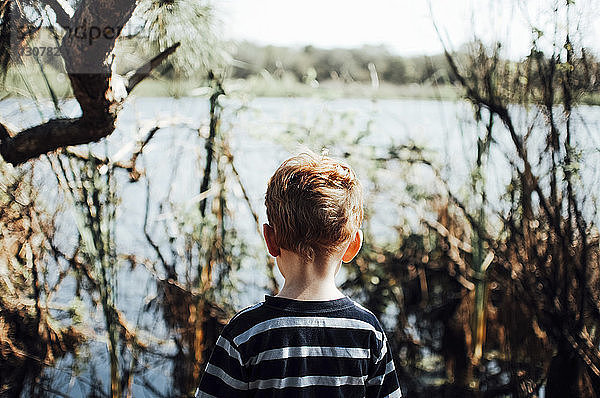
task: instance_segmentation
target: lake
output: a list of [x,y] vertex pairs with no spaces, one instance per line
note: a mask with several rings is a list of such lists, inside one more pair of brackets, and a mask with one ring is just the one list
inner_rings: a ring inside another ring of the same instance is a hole
[[[426,168],[415,167],[408,175],[402,166],[390,163],[390,169],[370,170],[361,160],[387,156],[389,146],[413,142],[427,149],[428,156],[438,164],[442,175],[457,195],[463,194],[469,177],[469,167],[474,161],[477,135],[483,134],[484,126],[474,123],[472,107],[468,103],[419,100],[394,100],[289,98],[223,99],[221,133],[228,137],[235,164],[248,196],[262,223],[267,221],[263,202],[268,178],[280,163],[298,150],[296,143],[301,141],[317,152],[324,143],[333,156],[349,152],[357,164],[351,163],[365,185],[366,205],[373,209],[373,234],[382,242],[395,238],[395,225],[405,222],[417,226],[416,212],[404,205],[411,200],[405,192],[407,185],[417,182],[425,189],[435,189],[437,183]],[[158,205],[170,195],[171,200],[185,209],[197,204],[204,164],[204,139],[208,134],[208,100],[202,97],[183,98],[131,98],[119,115],[116,131],[104,141],[90,146],[94,153],[114,159],[120,152],[124,161],[129,158],[135,141],[143,137],[153,125],[163,126],[145,148],[137,167],[144,168],[150,182],[150,231],[156,242],[163,242],[168,238],[158,223],[170,217],[168,210],[161,210]],[[122,200],[117,211],[116,240],[118,252],[154,259],[154,255],[143,233],[146,196],[146,188],[143,177],[138,183],[129,183],[126,171],[117,171],[119,196]],[[575,137],[582,149],[582,182],[591,196],[598,192],[600,151],[600,107],[581,107],[574,110]],[[141,266],[132,271],[124,266],[119,275],[117,305],[131,322],[137,319],[146,298],[155,294],[155,286],[149,274]],[[486,171],[491,207],[502,207],[498,197],[510,181],[511,171],[506,159],[512,152],[508,134],[497,122],[498,132]],[[267,286],[266,263],[257,264],[256,257],[243,260],[241,269],[233,276],[240,291],[231,302],[238,310],[263,298]],[[36,105],[26,100],[9,99],[0,102],[0,113],[12,128],[18,130],[52,117],[55,113],[50,103]],[[258,254],[263,251],[262,242],[239,187],[234,183],[226,188],[231,189],[230,210],[240,235]],[[46,372],[56,379],[55,388],[73,397],[85,396],[86,382],[91,375],[86,369],[77,377],[72,377],[67,369],[73,359],[68,357]],[[90,360],[97,365],[97,377],[104,381],[109,380],[108,356],[103,336],[103,322],[100,308],[88,320],[99,340],[90,346]],[[46,160],[41,158],[36,180],[51,208],[63,200]],[[166,328],[153,317],[141,314],[138,324],[168,341],[160,350],[171,352],[175,349]],[[61,215],[59,234],[64,249],[76,244],[77,231],[71,212]],[[147,372],[158,389],[168,393],[171,378],[168,363]],[[71,305],[76,281],[67,278],[53,301],[60,305]],[[534,117],[532,112],[516,108],[516,120],[521,131]],[[75,101],[69,100],[60,105],[63,116],[77,116],[79,109]],[[143,388],[135,385],[134,396],[143,396]],[[371,180],[377,178],[379,193],[375,193]],[[544,145],[533,135],[532,147]]]

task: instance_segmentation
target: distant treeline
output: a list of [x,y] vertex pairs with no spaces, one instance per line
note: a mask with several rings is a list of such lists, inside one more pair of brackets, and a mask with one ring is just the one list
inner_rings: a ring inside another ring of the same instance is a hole
[[254,75],[263,75],[267,73],[275,77],[281,77],[286,74],[290,75],[301,82],[332,80],[338,80],[344,82],[370,82],[372,70],[376,71],[379,80],[394,84],[425,83],[452,83],[454,79],[449,71],[444,55],[405,57],[392,54],[385,46],[365,46],[358,48],[346,49],[342,48],[328,49],[318,48],[310,45],[298,48],[271,46],[261,46],[247,42],[242,42],[237,47],[232,77],[237,78],[247,78]]
[[[343,48],[325,49],[312,46],[296,47],[261,46],[243,41],[232,54],[234,58],[231,77],[244,79],[252,76],[265,75],[275,78],[291,77],[299,82],[308,83],[330,81],[370,83],[375,75],[379,81],[398,85],[413,84],[428,85],[457,83],[455,74],[450,70],[444,54],[404,57],[393,54],[383,45],[347,49]],[[583,53],[577,56],[586,67],[575,67],[573,78],[583,84],[589,85],[588,93],[582,103],[598,104],[598,94],[600,90],[600,62],[596,55],[583,49]],[[519,64],[525,64],[530,57],[538,57],[536,50],[520,62],[498,59],[498,63],[513,64],[512,68],[517,68]],[[467,44],[463,49],[453,56],[461,64],[469,49]]]

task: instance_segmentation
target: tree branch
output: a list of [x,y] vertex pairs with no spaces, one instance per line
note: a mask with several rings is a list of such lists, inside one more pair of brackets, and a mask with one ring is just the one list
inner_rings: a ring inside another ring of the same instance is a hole
[[56,21],[61,27],[65,29],[69,29],[71,23],[72,11],[71,9],[71,14],[60,4],[58,0],[42,0],[43,3],[49,6],[54,12],[56,16]]
[[113,120],[109,119],[102,120],[82,118],[68,119],[53,119],[43,124],[29,128],[12,137],[8,136],[4,126],[0,127],[1,134],[0,153],[6,162],[16,165],[20,164],[30,159],[64,146],[82,144],[96,141],[110,134],[114,128]]
[[137,69],[128,73],[127,72],[128,80],[126,87],[127,93],[130,93],[134,87],[150,74],[150,72],[160,64],[180,46],[180,42],[177,42],[160,53],[147,62]]
[[[491,98],[483,97],[470,85],[466,81],[464,77],[459,71],[454,59],[446,49],[443,50],[448,63],[452,71],[467,93],[467,97],[473,102],[486,108],[491,112],[499,116],[504,125],[508,130],[518,155],[523,162],[525,168],[522,174],[525,178],[527,183],[533,188],[538,195],[539,202],[549,219],[554,220],[555,218],[546,197],[543,192],[539,184],[537,177],[533,174],[531,165],[528,158],[524,143],[521,138],[517,133],[507,108],[501,104],[497,103]],[[556,232],[561,235],[559,231]]]

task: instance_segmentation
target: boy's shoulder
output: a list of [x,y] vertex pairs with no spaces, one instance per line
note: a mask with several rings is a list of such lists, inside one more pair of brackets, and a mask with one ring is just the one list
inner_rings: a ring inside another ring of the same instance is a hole
[[260,323],[265,314],[262,308],[266,302],[262,301],[241,310],[232,317],[223,329],[222,334],[231,338],[235,337],[254,325]]
[[291,322],[296,323],[300,326],[316,326],[320,325],[355,329],[371,330],[377,336],[378,340],[386,341],[384,330],[379,320],[372,312],[349,297],[345,297],[343,304],[326,311],[321,311],[317,309],[313,311],[296,311],[281,307],[271,296],[267,296],[265,300],[247,307],[235,314],[224,328],[223,333],[232,340],[239,340],[239,336],[247,333],[252,329],[269,328],[276,327],[281,324]]

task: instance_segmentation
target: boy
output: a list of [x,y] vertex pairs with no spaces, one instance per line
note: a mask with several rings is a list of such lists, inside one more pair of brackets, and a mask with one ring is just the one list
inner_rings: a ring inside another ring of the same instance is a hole
[[264,301],[240,312],[227,324],[217,342],[196,393],[196,397],[400,397],[401,393],[388,341],[380,324],[374,315],[340,292],[335,285],[334,278],[343,262],[350,262],[357,254],[362,244],[363,199],[361,185],[354,172],[346,163],[308,151],[285,161],[269,180],[265,200],[268,222],[262,226],[269,253],[276,258],[277,265],[285,280],[284,286],[276,296],[266,295]]

